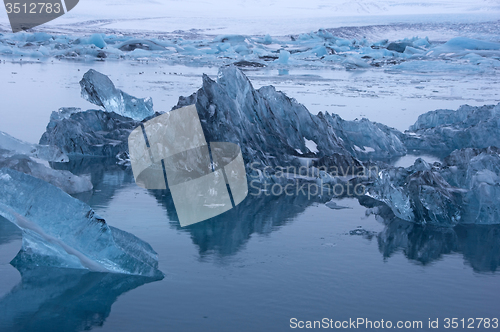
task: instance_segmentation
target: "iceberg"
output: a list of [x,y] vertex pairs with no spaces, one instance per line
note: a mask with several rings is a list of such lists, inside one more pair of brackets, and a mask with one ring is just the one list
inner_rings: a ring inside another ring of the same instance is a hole
[[496,146],[500,147],[500,135],[498,135],[498,128],[500,128],[500,103],[496,105],[488,105],[477,107],[466,105],[461,106],[458,110],[441,110],[431,111],[421,115],[413,126],[412,125],[406,133],[404,141],[405,145],[408,150],[415,150],[437,154],[442,156],[446,156],[456,149],[471,148],[486,148],[490,146]]
[[[265,86],[257,90],[253,88],[251,82],[237,66],[231,65],[220,68],[217,81],[213,81],[207,75],[203,75],[203,85],[196,93],[187,97],[181,97],[174,109],[195,104],[207,140],[214,142],[229,142],[239,144],[242,148],[245,164],[256,163],[262,166],[300,167],[305,159],[316,160],[329,164],[335,164],[339,167],[361,166],[359,160],[376,159],[389,159],[407,154],[404,142],[404,134],[390,127],[364,119],[352,121],[345,121],[335,114],[321,113],[313,115],[301,104],[271,86]],[[75,108],[64,108],[52,114],[45,133],[40,140],[40,144],[54,145],[73,158],[77,156],[96,156],[116,158],[122,165],[128,165],[128,137],[131,131],[142,123],[137,120],[112,112],[93,110],[82,111]],[[152,118],[146,117],[142,122]]]
[[0,150],[6,150],[36,158],[42,159],[47,161],[58,162],[68,162],[69,158],[57,147],[53,145],[40,145],[28,143],[15,138],[4,132],[0,132]]
[[387,205],[392,211],[397,218],[404,220],[424,224],[428,223],[441,225],[452,226],[458,224],[460,220],[460,205],[462,201],[461,196],[463,191],[448,184],[437,171],[433,170],[432,167],[423,160],[419,158],[414,165],[406,169],[402,168],[391,168],[380,171],[379,176],[369,188],[367,195],[372,198]]
[[82,90],[82,97],[95,105],[103,107],[106,112],[111,112],[140,121],[155,114],[153,107],[153,103],[151,98],[145,98],[143,99],[134,97],[116,88],[112,82],[107,76],[91,69],[85,73],[80,83]]
[[341,138],[349,152],[360,159],[390,159],[399,156],[406,156],[407,150],[404,144],[404,134],[395,129],[376,122],[372,122],[365,118],[359,120],[349,121],[342,119],[339,115],[326,112],[324,116],[325,120],[331,125],[337,135]]
[[69,194],[76,194],[91,191],[93,187],[90,176],[84,175],[77,176],[66,170],[55,170],[35,161],[27,156],[18,154],[11,155],[9,152],[2,152],[0,149],[0,168],[8,168],[30,175],[45,181],[61,189]]
[[108,272],[157,277],[163,275],[158,269],[158,260],[157,255],[149,244],[128,233],[110,226],[86,204],[68,195],[58,188],[34,177],[12,170],[4,168],[0,170],[0,215],[9,220],[20,228],[23,232],[22,249],[11,263],[15,266],[33,265],[38,266],[84,269],[100,272]]
[[52,162],[66,163],[70,159],[59,148],[53,145],[40,145],[27,143],[19,140],[3,132],[0,132],[0,168],[4,167],[16,170],[23,173],[31,175],[50,183],[60,188],[69,194],[73,194],[85,192],[92,190],[93,186],[88,176],[78,176],[73,174],[68,171],[61,171],[50,168],[43,164],[36,161],[31,158],[41,159]]
[[350,154],[335,131],[324,117],[311,114],[303,105],[271,86],[264,86],[256,91],[247,77],[234,65],[220,68],[217,81],[213,81],[207,75],[203,75],[203,85],[197,92],[188,97],[180,97],[175,109],[185,106],[195,104],[207,141],[218,142],[230,142],[240,145],[246,165],[255,164],[262,166],[300,166],[302,158],[329,158],[333,156],[338,156],[337,161],[344,166],[359,165],[359,161]]
[[444,53],[448,54],[453,53],[467,53],[475,51],[483,50],[490,51],[496,51],[500,50],[500,43],[494,42],[484,41],[470,38],[462,37],[455,37],[443,44],[434,48],[432,51],[434,56],[439,55]]
[[455,151],[441,163],[430,165],[420,158],[415,161],[414,165],[407,168],[389,168],[381,171],[378,178],[369,187],[367,195],[389,207],[394,215],[400,219],[421,224],[432,224],[442,226],[454,226],[458,224],[500,224],[500,151],[496,146],[483,149],[473,149],[469,148]]
[[131,131],[141,124],[140,122],[124,116],[111,112],[106,112],[99,110],[88,110],[83,112],[67,112],[63,114],[60,112],[53,113],[45,131],[40,140],[40,144],[47,144],[56,146],[73,158],[76,156],[96,156],[117,158],[128,152],[128,137]]

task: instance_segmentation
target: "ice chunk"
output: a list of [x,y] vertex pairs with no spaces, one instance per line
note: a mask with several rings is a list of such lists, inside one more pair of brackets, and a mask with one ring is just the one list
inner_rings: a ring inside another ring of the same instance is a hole
[[68,194],[75,194],[89,191],[94,189],[89,176],[85,175],[79,176],[75,175],[68,171],[64,170],[55,170],[37,162],[28,157],[28,156],[16,154],[12,155],[6,151],[2,153],[0,149],[0,168],[6,167],[23,173],[28,174],[45,181],[60,188]]
[[99,34],[95,33],[97,34],[92,34],[90,37],[86,38],[80,38],[76,41],[78,41],[78,44],[82,44],[87,45],[85,44],[92,45],[93,45],[101,49],[105,48],[107,45],[103,38],[103,34]]
[[99,106],[103,107],[106,112],[113,112],[139,121],[151,116],[154,115],[153,104],[151,98],[146,98],[142,99],[131,96],[115,87],[111,80],[106,76],[92,69],[91,69],[85,73],[80,83],[82,90],[82,97],[92,103]]
[[379,178],[375,182],[368,192],[368,196],[386,204],[393,212],[396,217],[408,221],[419,223],[428,223],[442,225],[456,225],[460,220],[460,214],[461,192],[458,188],[454,188],[445,181],[439,173],[433,170],[426,162],[418,158],[414,165],[406,169],[401,168],[384,170],[380,172]]
[[392,42],[387,46],[387,50],[395,51],[399,53],[403,53],[408,46],[411,47],[413,47],[413,43],[407,42]]
[[335,210],[348,209],[352,209],[349,207],[338,205],[333,199],[328,202],[324,204],[331,209]]
[[131,39],[124,42],[117,46],[117,48],[123,51],[133,51],[137,49],[140,49],[150,51],[157,51],[164,50],[167,48],[155,42],[150,40],[140,39]]
[[14,260],[15,266],[28,265],[79,268],[95,271],[120,273],[147,276],[159,276],[157,255],[153,250],[150,245],[130,234],[109,226],[103,219],[96,215],[92,209],[84,203],[68,195],[59,189],[37,178],[5,168],[0,170],[0,214],[23,230],[23,247]]
[[53,145],[40,145],[28,143],[15,138],[4,132],[0,132],[0,149],[14,152],[18,154],[22,154],[41,159],[48,161],[61,162],[66,162],[70,160],[60,149]]
[[290,52],[285,50],[280,50],[279,54],[279,58],[274,61],[281,64],[287,64],[289,60],[290,56]]
[[500,50],[500,43],[491,42],[474,39],[463,37],[456,37],[451,39],[444,44],[433,49],[433,54],[435,55],[445,53],[456,52],[470,50]]
[[465,206],[462,210],[462,218],[464,223],[485,224],[496,224],[500,223],[500,150],[496,147],[487,147],[489,148],[477,149],[469,148],[455,151],[449,156],[445,158],[442,169],[439,173],[452,185],[467,190],[464,200]]
[[71,156],[83,155],[88,156],[116,157],[128,152],[128,136],[132,130],[136,128],[140,123],[132,119],[110,112],[106,112],[98,110],[90,110],[83,112],[76,112],[64,115],[59,112],[53,114],[45,132],[40,139],[40,144],[50,144],[58,147],[67,154]]

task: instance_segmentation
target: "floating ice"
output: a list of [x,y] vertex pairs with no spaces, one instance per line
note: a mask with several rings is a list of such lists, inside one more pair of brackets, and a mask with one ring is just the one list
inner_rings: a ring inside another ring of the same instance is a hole
[[460,52],[468,52],[476,50],[500,50],[500,43],[491,42],[474,39],[463,37],[456,37],[451,39],[442,45],[438,46],[433,49],[433,54],[453,53]]
[[128,136],[132,130],[136,128],[140,123],[130,118],[122,116],[112,112],[106,112],[98,110],[90,110],[83,112],[79,112],[73,110],[64,112],[53,112],[45,133],[41,136],[40,144],[50,144],[58,147],[67,154],[71,156],[86,156],[119,157],[128,152]]
[[[42,57],[100,59],[146,59],[156,61],[166,60],[172,63],[179,64],[220,66],[235,63],[260,63],[263,59],[268,67],[279,68],[292,65],[296,66],[319,67],[340,65],[350,69],[376,67],[383,67],[393,70],[416,71],[478,71],[483,72],[500,67],[498,59],[500,43],[461,37],[454,38],[444,43],[432,42],[427,38],[408,38],[397,40],[370,41],[365,38],[344,38],[346,33],[355,36],[360,36],[362,32],[356,33],[347,28],[342,29],[321,29],[315,32],[298,35],[278,37],[265,36],[223,35],[215,37],[198,35],[194,39],[191,33],[181,33],[170,36],[166,35],[159,38],[140,38],[133,36],[95,34],[88,36],[51,35],[46,33],[5,34],[0,37],[0,55],[31,57],[38,59]],[[471,53],[481,58],[470,59]],[[471,31],[465,28],[465,33],[470,35]],[[480,30],[487,29],[481,26]]]
[[95,105],[103,107],[106,112],[111,112],[137,120],[142,120],[155,114],[151,98],[142,99],[131,96],[116,88],[110,79],[106,76],[92,69],[91,69],[85,73],[80,83],[82,90],[82,97]]
[[500,135],[498,134],[500,126],[500,104],[495,105],[490,105],[475,107],[464,105],[457,110],[441,110],[431,111],[421,115],[413,126],[411,126],[405,137],[405,144],[408,150],[417,150],[425,152],[430,152],[444,156],[456,149],[469,148],[485,148],[489,146],[496,146],[500,147]]
[[41,180],[16,171],[4,168],[0,170],[0,214],[23,230],[23,247],[12,263],[18,266],[26,264],[32,265],[86,269],[94,271],[110,272],[148,276],[157,276],[162,275],[158,268],[158,262],[157,255],[149,244],[124,231],[111,227],[88,206],[82,202],[73,198],[57,188]]
[[60,149],[53,145],[40,145],[28,143],[15,138],[4,132],[0,132],[0,149],[5,150],[11,151],[18,154],[21,154],[41,159],[48,161],[61,162],[66,162],[70,160]]
[[2,152],[0,149],[0,168],[6,167],[23,173],[28,174],[45,181],[60,188],[68,194],[73,194],[87,192],[94,189],[89,176],[85,175],[77,176],[66,170],[55,170],[33,160],[27,156],[18,154],[13,155],[8,152]]
[[500,150],[494,147],[483,149],[464,149],[456,151],[446,158],[443,164],[436,163],[431,166],[421,159],[417,159],[414,165],[408,168],[391,168],[381,171],[379,177],[369,189],[368,196],[387,205],[397,217],[404,220],[423,224],[427,223],[446,226],[452,226],[458,224],[500,224]]
[[67,171],[61,171],[52,169],[41,163],[39,163],[30,157],[42,159],[47,161],[64,162],[69,162],[68,156],[62,152],[59,148],[53,145],[40,145],[27,143],[19,140],[3,132],[0,132],[0,168],[5,167],[16,170],[23,173],[28,174],[48,182],[60,188],[70,194],[80,193],[92,190],[93,186],[88,176],[77,176]]
[[267,86],[255,90],[246,76],[235,66],[220,67],[217,83],[204,74],[202,88],[189,97],[181,97],[176,108],[195,104],[202,124],[207,141],[220,142],[232,142],[240,145],[245,162],[249,164],[277,166],[300,165],[300,158],[305,156],[324,159],[335,158],[340,166],[359,165],[358,161],[345,149],[342,142],[324,117],[311,114],[304,106],[293,99],[288,98],[284,93],[275,90],[274,86]]
[[404,145],[404,134],[395,129],[376,122],[372,122],[365,118],[360,120],[348,121],[344,120],[336,114],[329,114],[328,112],[323,116],[334,130],[337,135],[342,139],[346,148],[355,156],[361,159],[371,158],[376,159],[391,158],[405,155],[407,151]]

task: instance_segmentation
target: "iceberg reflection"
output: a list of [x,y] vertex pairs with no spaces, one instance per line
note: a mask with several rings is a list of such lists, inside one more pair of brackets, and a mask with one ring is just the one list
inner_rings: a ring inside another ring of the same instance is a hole
[[236,207],[222,214],[203,222],[185,227],[180,226],[171,195],[166,191],[151,191],[157,201],[165,207],[169,218],[172,222],[172,227],[190,233],[193,242],[197,247],[201,257],[214,254],[220,257],[233,255],[242,249],[254,233],[261,234],[269,234],[290,222],[311,205],[319,202],[326,203],[330,198],[314,196],[308,199],[307,195],[290,196],[284,195],[278,196],[254,195],[250,194]]
[[442,228],[430,226],[424,226],[400,220],[392,220],[378,236],[378,247],[384,258],[388,258],[397,252],[402,251],[408,260],[424,265],[437,261],[445,255],[456,253],[463,255],[466,264],[471,266],[475,272],[496,272],[500,267],[500,225],[459,225],[452,228]]
[[22,281],[0,300],[0,331],[35,331],[39,332],[50,331],[63,331],[67,332],[89,330],[103,325],[110,313],[112,305],[120,295],[145,284],[159,279],[111,273],[98,273],[75,269],[43,268],[25,269],[17,267],[22,277]]

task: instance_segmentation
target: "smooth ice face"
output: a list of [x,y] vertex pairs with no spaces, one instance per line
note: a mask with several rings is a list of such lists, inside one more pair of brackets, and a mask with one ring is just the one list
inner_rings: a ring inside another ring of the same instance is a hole
[[130,234],[109,226],[103,219],[96,215],[88,205],[68,195],[59,189],[41,180],[16,171],[4,168],[0,170],[0,214],[23,230],[23,247],[12,263],[17,266],[28,264],[43,266],[78,268],[97,271],[149,276],[159,276],[157,255],[153,250],[150,245]]
[[13,154],[10,152],[2,152],[0,149],[0,168],[6,167],[35,177],[45,181],[61,189],[69,194],[73,194],[87,192],[93,189],[93,186],[90,179],[90,176],[84,175],[77,176],[66,170],[56,170],[36,162],[27,156],[18,154],[11,155]]
[[85,73],[80,83],[82,90],[82,97],[95,105],[103,107],[105,111],[114,113],[140,121],[155,114],[151,97],[142,99],[131,96],[115,87],[111,80],[106,76],[92,69],[91,69]]
[[17,154],[22,154],[41,159],[48,161],[59,162],[65,162],[69,161],[68,156],[63,153],[59,148],[53,145],[40,145],[28,143],[15,138],[4,132],[0,132],[0,149],[5,150],[11,151]]
[[16,170],[23,173],[28,174],[57,186],[69,194],[73,194],[85,192],[92,190],[93,186],[88,176],[77,176],[67,171],[55,170],[35,161],[30,157],[43,159],[48,161],[65,162],[69,161],[68,156],[62,152],[59,148],[53,145],[40,145],[27,143],[19,140],[3,132],[0,132],[0,168],[4,167]]

